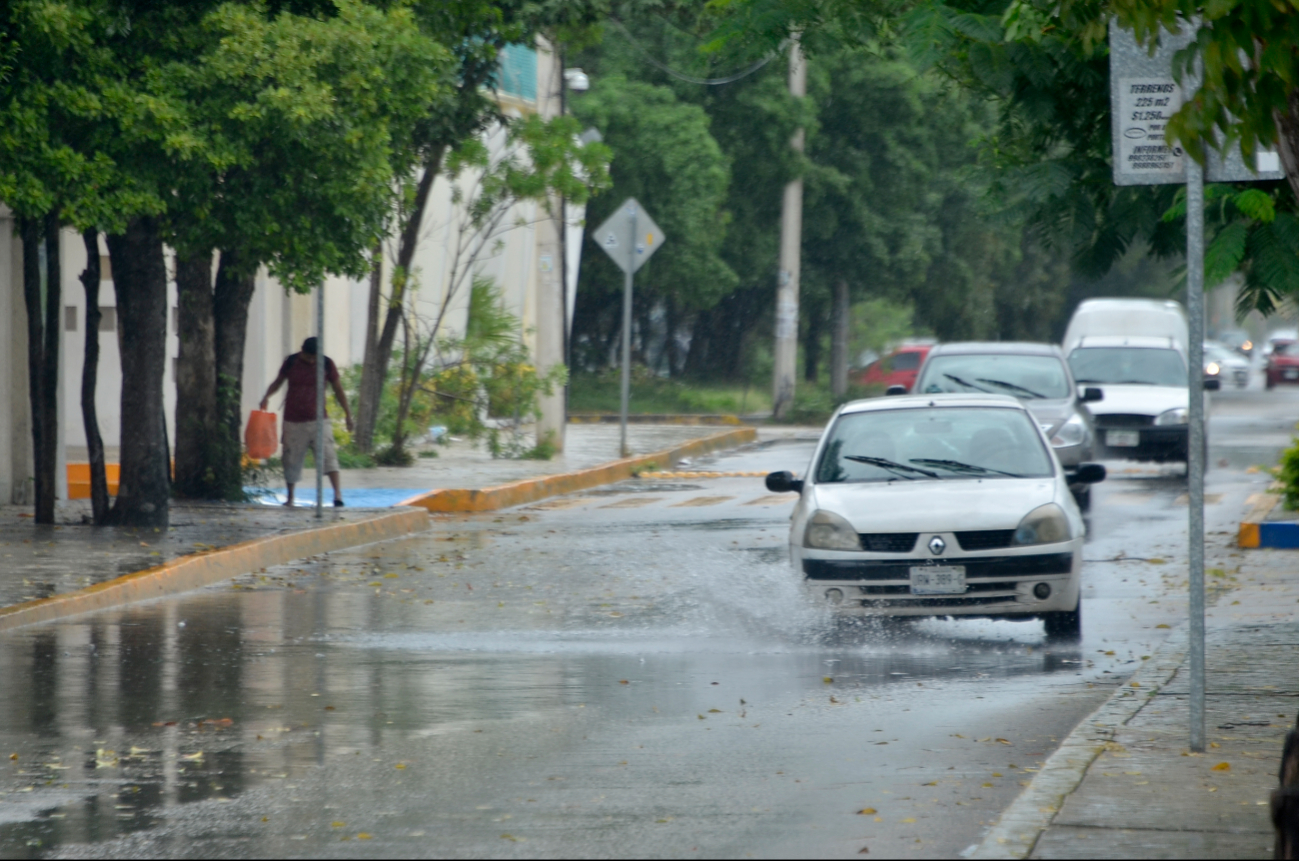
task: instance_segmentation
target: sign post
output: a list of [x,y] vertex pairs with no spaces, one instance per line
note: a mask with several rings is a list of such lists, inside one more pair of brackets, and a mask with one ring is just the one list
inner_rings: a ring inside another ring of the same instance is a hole
[[620,451],[623,458],[630,455],[627,440],[627,427],[629,402],[633,280],[634,274],[662,244],[665,237],[660,229],[634,198],[627,198],[597,230],[595,236],[597,243],[624,272],[621,385],[620,400]]
[[323,453],[324,444],[325,392],[324,313],[324,286],[322,282],[316,289],[316,321],[317,325],[316,342],[316,441],[315,450],[316,472],[316,507],[315,516],[318,520],[323,517],[323,484],[325,464]]
[[[1166,141],[1166,123],[1188,97],[1171,72],[1174,53],[1190,44],[1199,24],[1182,22],[1180,35],[1162,31],[1157,49],[1153,55],[1112,19],[1109,27],[1113,168],[1115,185],[1186,184],[1188,359],[1188,545],[1190,694],[1189,742],[1192,752],[1205,751],[1205,678],[1204,483],[1205,461],[1203,355],[1204,323],[1204,183],[1283,179],[1276,153],[1258,152],[1254,166],[1246,165],[1237,147],[1224,156],[1211,149],[1205,167],[1188,158],[1181,147]],[[1188,81],[1190,94],[1194,92],[1198,82]]]

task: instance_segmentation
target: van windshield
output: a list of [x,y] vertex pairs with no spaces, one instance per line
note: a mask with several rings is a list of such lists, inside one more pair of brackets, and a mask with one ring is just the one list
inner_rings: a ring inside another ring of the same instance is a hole
[[1187,387],[1187,370],[1180,354],[1175,350],[1163,348],[1121,347],[1089,347],[1073,350],[1068,360],[1077,384],[1132,384],[1175,387]]

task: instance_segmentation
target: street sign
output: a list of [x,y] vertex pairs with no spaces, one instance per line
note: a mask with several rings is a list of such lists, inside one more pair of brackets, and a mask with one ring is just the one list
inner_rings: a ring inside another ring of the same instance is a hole
[[628,198],[597,228],[594,239],[597,243],[624,272],[636,272],[663,243],[665,238],[661,230],[634,198]]
[[[1173,55],[1189,44],[1195,31],[1194,25],[1183,23],[1181,34],[1161,33],[1160,44],[1153,55],[1137,43],[1133,34],[1111,21],[1110,32],[1111,107],[1113,152],[1113,181],[1117,185],[1181,184],[1186,182],[1187,158],[1180,147],[1165,140],[1166,121],[1183,105],[1186,92],[1194,92],[1198,82],[1191,80],[1179,84],[1172,75]],[[1206,181],[1211,182],[1231,182],[1285,179],[1277,153],[1273,151],[1256,151],[1253,165],[1247,165],[1237,145],[1224,155],[1210,148],[1206,168]]]

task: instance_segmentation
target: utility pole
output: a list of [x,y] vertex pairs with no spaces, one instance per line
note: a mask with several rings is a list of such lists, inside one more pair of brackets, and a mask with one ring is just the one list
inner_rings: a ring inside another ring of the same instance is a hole
[[[795,386],[799,309],[799,290],[803,196],[803,181],[800,175],[786,184],[783,195],[778,282],[775,315],[775,341],[773,383],[773,412],[776,419],[784,418],[792,405]],[[790,94],[797,99],[806,95],[806,64],[802,55],[799,41],[796,36],[790,42],[788,83]],[[805,131],[800,127],[791,139],[791,149],[800,154],[804,151]]]

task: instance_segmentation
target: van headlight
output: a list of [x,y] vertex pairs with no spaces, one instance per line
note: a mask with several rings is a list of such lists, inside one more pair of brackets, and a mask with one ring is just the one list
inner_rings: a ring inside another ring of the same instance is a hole
[[1072,536],[1068,519],[1062,508],[1054,503],[1048,503],[1035,509],[1023,518],[1015,531],[1011,546],[1022,546],[1057,543],[1069,540]]
[[1086,426],[1080,414],[1074,413],[1064,424],[1060,426],[1050,440],[1052,447],[1058,447],[1074,446],[1081,444],[1085,436]]
[[1175,408],[1164,412],[1157,417],[1154,422],[1155,426],[1183,425],[1188,423],[1188,408]]
[[846,519],[829,511],[817,510],[809,520],[804,535],[803,547],[812,549],[857,551],[861,549],[860,537]]

